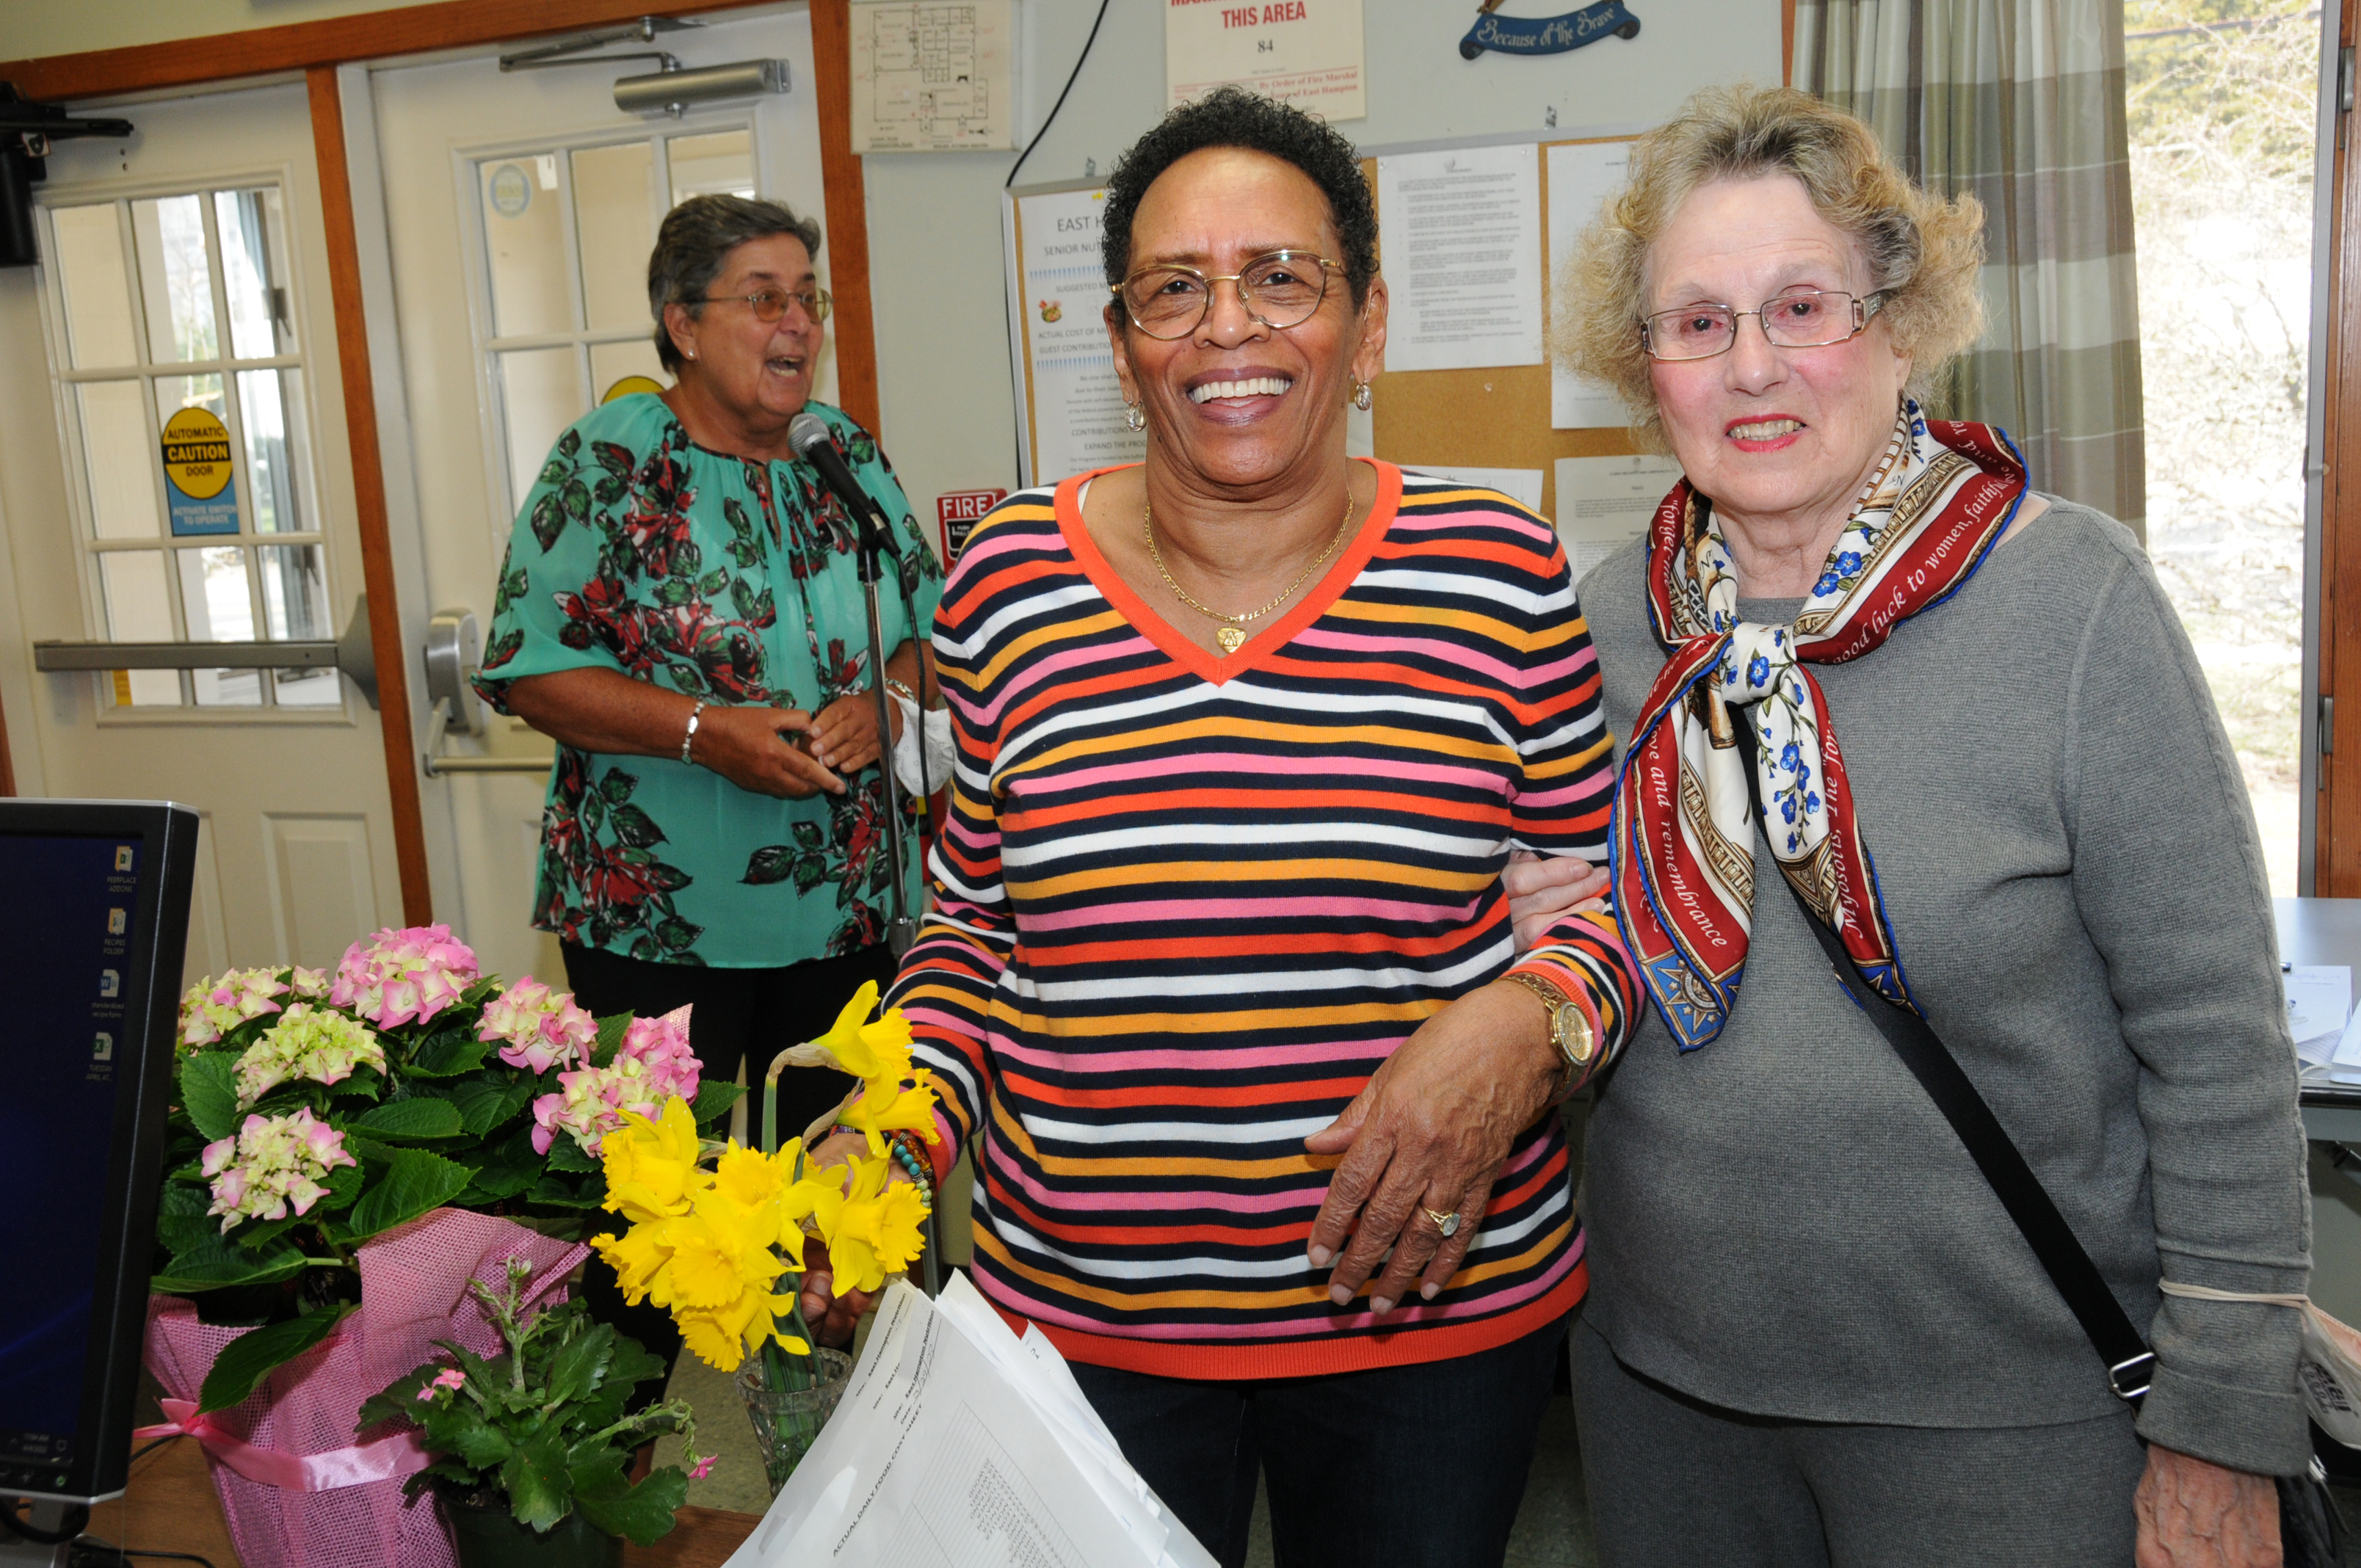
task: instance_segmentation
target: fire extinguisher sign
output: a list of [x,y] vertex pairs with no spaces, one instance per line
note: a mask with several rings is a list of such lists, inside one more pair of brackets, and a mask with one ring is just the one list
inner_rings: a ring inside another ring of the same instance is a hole
[[946,572],[955,565],[968,538],[977,522],[1009,494],[1005,488],[985,488],[942,493],[938,499],[942,559]]

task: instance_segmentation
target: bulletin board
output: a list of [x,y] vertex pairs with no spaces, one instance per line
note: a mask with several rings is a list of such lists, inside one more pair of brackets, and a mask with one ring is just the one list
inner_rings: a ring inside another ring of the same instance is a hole
[[[1374,383],[1373,432],[1375,455],[1407,467],[1466,467],[1538,469],[1543,474],[1542,516],[1556,517],[1555,461],[1562,457],[1620,456],[1638,452],[1626,427],[1553,428],[1552,367],[1547,364],[1443,370],[1388,370]],[[1543,320],[1552,321],[1556,281],[1546,264],[1550,249],[1547,150],[1552,147],[1632,141],[1631,137],[1570,138],[1540,144],[1537,161],[1543,228]],[[1376,157],[1362,160],[1373,192],[1378,190]],[[1379,210],[1381,263],[1386,214]]]
[[[1099,320],[1106,291],[1098,265],[1095,213],[1104,187],[1086,181],[1008,192],[1004,199],[1004,239],[1022,469],[1027,483],[1040,483],[1085,467],[1137,459],[1142,438],[1122,428],[1122,402]],[[1553,370],[1544,363],[1452,369],[1387,370],[1375,381],[1370,448],[1380,458],[1412,468],[1508,468],[1541,471],[1543,516],[1556,517],[1555,465],[1559,458],[1627,456],[1638,450],[1621,424],[1555,429],[1553,423]],[[1634,137],[1576,137],[1534,144],[1541,220],[1542,321],[1547,324],[1553,306],[1548,179],[1551,148],[1628,144]],[[1362,159],[1373,192],[1378,192],[1378,155]],[[1386,217],[1380,199],[1380,266]],[[1451,150],[1446,145],[1412,149],[1421,153]]]

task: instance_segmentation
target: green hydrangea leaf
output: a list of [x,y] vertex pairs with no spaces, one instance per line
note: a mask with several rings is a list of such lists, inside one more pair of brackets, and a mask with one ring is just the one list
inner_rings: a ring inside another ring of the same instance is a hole
[[[702,1128],[726,1115],[747,1091],[746,1087],[733,1082],[721,1082],[708,1080],[701,1081],[692,1112],[694,1120]],[[767,1063],[761,1066],[767,1070]]]
[[320,1309],[295,1319],[255,1330],[237,1338],[221,1351],[200,1389],[199,1411],[210,1413],[243,1401],[269,1372],[321,1343],[355,1307],[355,1303]]
[[239,1113],[235,1080],[236,1055],[225,1051],[194,1053],[183,1062],[181,1072],[181,1099],[192,1124],[209,1142],[229,1136],[238,1124]]
[[422,1096],[376,1105],[349,1121],[349,1127],[383,1141],[396,1143],[413,1142],[459,1136],[465,1130],[461,1110],[452,1101],[436,1096]]
[[335,1227],[335,1234],[346,1243],[361,1241],[422,1215],[452,1201],[472,1182],[475,1169],[422,1149],[405,1148],[392,1151],[383,1174],[374,1180],[351,1209],[345,1222]]
[[453,1086],[450,1102],[457,1107],[464,1131],[478,1138],[500,1127],[520,1113],[532,1099],[535,1084],[529,1079],[516,1078],[500,1081],[477,1077]]
[[150,1278],[150,1290],[164,1294],[192,1294],[213,1289],[277,1282],[301,1273],[305,1266],[301,1249],[284,1244],[260,1255],[241,1251],[217,1234],[172,1256],[164,1268]]

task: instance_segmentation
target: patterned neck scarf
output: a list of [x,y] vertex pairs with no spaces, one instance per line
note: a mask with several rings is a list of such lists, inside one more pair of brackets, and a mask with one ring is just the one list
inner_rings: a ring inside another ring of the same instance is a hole
[[1741,985],[1754,894],[1752,810],[1732,722],[1751,723],[1773,855],[1815,915],[1837,933],[1871,982],[1892,1001],[1915,1009],[1879,894],[1827,702],[1810,665],[1847,662],[1877,649],[1899,622],[1945,599],[1973,574],[2014,519],[2027,487],[2022,459],[2001,430],[1984,424],[1927,421],[1915,402],[1903,403],[1893,440],[1793,624],[1763,625],[1739,620],[1739,585],[1711,502],[1681,480],[1663,502],[1651,527],[1647,567],[1651,625],[1670,653],[1641,709],[1618,783],[1611,831],[1615,907],[1627,944],[1682,1051],[1698,1048],[1719,1034]]

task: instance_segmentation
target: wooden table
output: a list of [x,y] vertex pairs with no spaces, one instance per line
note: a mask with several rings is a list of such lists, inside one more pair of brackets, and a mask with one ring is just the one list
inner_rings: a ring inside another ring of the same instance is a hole
[[[192,1553],[209,1560],[215,1568],[243,1568],[231,1543],[202,1449],[191,1439],[170,1442],[135,1464],[125,1497],[93,1508],[88,1533],[134,1551],[163,1551]],[[627,1568],[718,1568],[759,1524],[759,1516],[689,1506],[680,1511],[675,1528],[651,1548],[626,1545],[622,1558]]]

